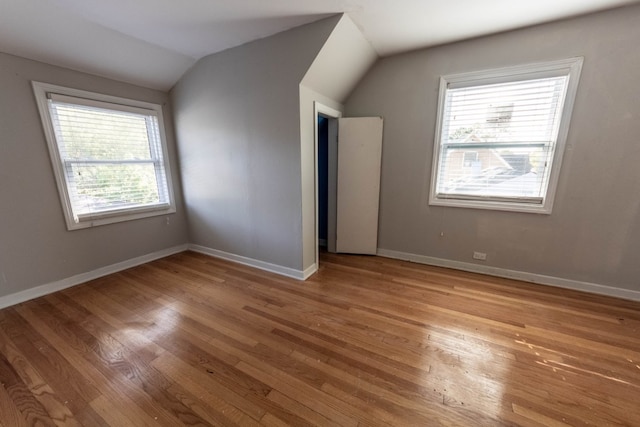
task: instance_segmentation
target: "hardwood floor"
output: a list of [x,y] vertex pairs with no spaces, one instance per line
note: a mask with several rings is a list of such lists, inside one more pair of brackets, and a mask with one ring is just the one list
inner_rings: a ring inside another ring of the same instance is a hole
[[0,311],[0,426],[65,425],[109,426],[182,425],[324,425],[475,426],[515,425],[530,426],[640,426],[640,304],[627,301],[375,257],[323,255],[320,272],[304,283],[188,251]]

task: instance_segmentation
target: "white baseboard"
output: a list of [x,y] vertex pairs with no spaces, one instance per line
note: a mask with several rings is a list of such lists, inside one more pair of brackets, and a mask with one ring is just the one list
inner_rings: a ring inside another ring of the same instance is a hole
[[88,272],[75,275],[71,277],[46,284],[8,295],[0,297],[0,309],[14,305],[39,297],[46,295],[84,283],[117,272],[175,254],[181,252],[188,250],[188,245],[184,244],[148,254],[107,266]]
[[306,280],[318,270],[318,267],[316,263],[315,263],[303,271],[303,279],[301,280]]
[[188,248],[190,250],[214,257],[234,262],[274,273],[300,280],[304,280],[316,271],[311,269],[315,267],[315,265],[303,271],[266,262],[238,255],[215,249],[193,244],[189,244]]
[[377,255],[384,257],[410,261],[423,264],[466,271],[500,277],[520,280],[538,284],[545,285],[603,295],[637,301],[640,301],[640,292],[626,289],[613,287],[592,283],[549,276],[533,273],[512,270],[438,258],[396,251],[378,248]]
[[[281,266],[218,250],[192,244],[184,244],[141,256],[84,273],[5,296],[0,297],[0,309],[21,303],[29,300],[65,289],[111,274],[133,267],[188,250],[197,252],[300,280],[305,280],[317,271],[318,267],[315,263],[303,271]],[[410,261],[418,263],[455,269],[494,276],[521,280],[533,283],[581,291],[636,301],[640,301],[640,291],[618,288],[591,283],[543,275],[438,258],[384,249],[378,248],[377,255],[384,257]]]

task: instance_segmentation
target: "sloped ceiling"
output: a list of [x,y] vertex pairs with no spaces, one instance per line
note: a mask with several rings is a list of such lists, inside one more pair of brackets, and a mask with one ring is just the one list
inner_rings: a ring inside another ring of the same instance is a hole
[[318,53],[302,80],[301,84],[337,102],[341,103],[345,101],[347,97],[367,71],[375,62],[378,57],[375,51],[357,28],[349,16],[345,14],[341,18],[322,48]]
[[378,53],[382,56],[512,29],[633,3],[640,0],[451,0],[445,1],[423,0],[325,0],[321,1],[281,0],[184,0],[0,0],[0,51],[96,74],[149,87],[167,90],[173,86],[183,73],[202,57],[338,13],[346,12]]

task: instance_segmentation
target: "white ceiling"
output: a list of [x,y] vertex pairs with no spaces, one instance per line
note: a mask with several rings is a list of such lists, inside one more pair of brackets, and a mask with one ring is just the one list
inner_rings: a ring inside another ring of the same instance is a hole
[[639,0],[345,0],[43,0],[0,0],[0,51],[153,88],[168,89],[201,57],[338,13],[346,12],[381,56],[498,32],[633,3]]

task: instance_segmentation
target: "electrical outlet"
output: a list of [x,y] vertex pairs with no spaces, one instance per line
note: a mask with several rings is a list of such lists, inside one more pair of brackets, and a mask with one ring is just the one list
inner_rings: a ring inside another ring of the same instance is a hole
[[474,252],[473,255],[473,259],[480,260],[486,260],[487,255],[485,254],[487,253],[478,252]]

